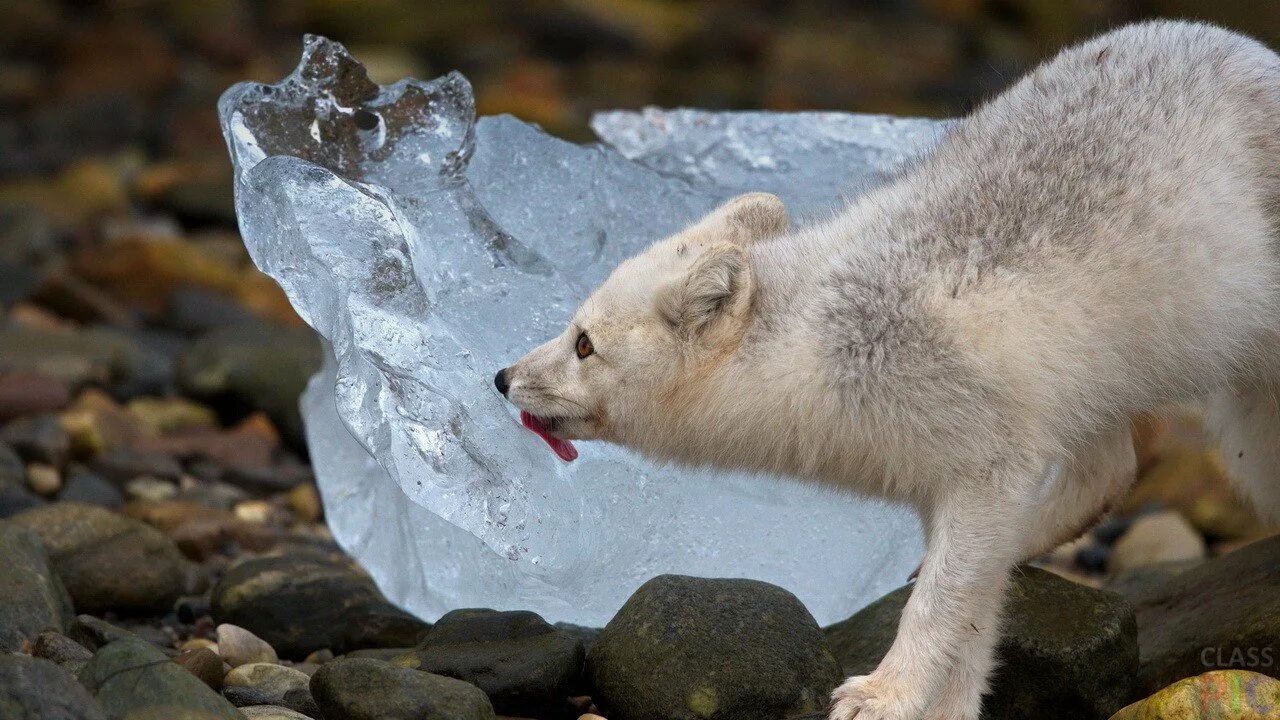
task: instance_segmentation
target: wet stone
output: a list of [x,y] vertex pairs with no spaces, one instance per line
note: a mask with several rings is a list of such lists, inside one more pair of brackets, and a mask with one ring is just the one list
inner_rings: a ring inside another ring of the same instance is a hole
[[24,642],[36,639],[42,632],[49,630],[64,631],[72,619],[72,604],[66,590],[54,570],[46,550],[37,535],[6,521],[0,521],[0,562],[3,566],[0,576],[0,652],[19,650]]

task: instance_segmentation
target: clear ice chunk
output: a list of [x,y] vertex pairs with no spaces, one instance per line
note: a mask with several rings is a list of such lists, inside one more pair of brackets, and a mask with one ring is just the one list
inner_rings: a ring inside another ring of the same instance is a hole
[[302,317],[324,337],[329,357],[302,399],[309,443],[332,530],[340,543],[366,566],[389,598],[429,620],[457,607],[525,608],[555,620],[598,625],[606,621],[639,584],[658,573],[753,577],[794,591],[821,622],[841,619],[904,580],[922,553],[917,522],[904,510],[783,480],[657,466],[615,446],[587,443],[578,462],[565,465],[518,423],[515,412],[492,388],[493,373],[561,329],[577,304],[619,261],[695,219],[729,197],[747,190],[775,191],[801,216],[830,212],[846,197],[877,183],[940,136],[942,123],[831,113],[724,113],[689,110],[604,113],[593,122],[603,144],[573,145],[508,116],[475,119],[472,89],[460,74],[378,87],[338,43],[308,36],[298,70],[276,85],[239,83],[222,96],[218,110],[235,169],[236,203],[243,237],[256,264],[279,282]]

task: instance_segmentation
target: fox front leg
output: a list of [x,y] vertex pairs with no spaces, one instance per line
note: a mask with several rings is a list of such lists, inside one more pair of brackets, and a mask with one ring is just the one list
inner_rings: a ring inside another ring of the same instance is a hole
[[[1020,559],[1027,520],[1031,514],[1030,492],[1019,490],[1031,475],[1005,470],[969,478],[978,482],[956,484],[953,494],[939,501],[925,516],[928,549],[921,571],[905,608],[894,643],[875,671],[868,675],[850,678],[833,693],[832,720],[977,720],[999,632],[999,619],[1011,568]],[[947,718],[938,717],[930,711],[945,689]]]

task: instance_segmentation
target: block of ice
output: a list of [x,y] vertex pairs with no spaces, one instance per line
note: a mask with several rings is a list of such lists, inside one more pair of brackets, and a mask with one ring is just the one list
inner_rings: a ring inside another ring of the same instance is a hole
[[823,622],[842,618],[903,580],[921,554],[917,524],[901,509],[765,478],[721,475],[656,466],[616,447],[588,443],[577,463],[563,464],[520,424],[491,384],[493,372],[560,330],[576,305],[617,262],[743,190],[774,190],[801,214],[828,211],[844,196],[873,184],[939,136],[939,123],[827,113],[616,112],[595,118],[603,144],[581,146],[559,140],[511,117],[475,118],[471,88],[461,75],[377,86],[339,44],[309,36],[298,70],[277,85],[239,84],[224,93],[218,109],[235,168],[235,190],[241,230],[254,261],[281,284],[301,316],[326,339],[329,359],[302,399],[308,438],[332,529],[340,543],[364,563],[389,597],[429,620],[454,607],[527,608],[556,620],[604,623],[638,585],[657,573],[754,577],[790,588]]

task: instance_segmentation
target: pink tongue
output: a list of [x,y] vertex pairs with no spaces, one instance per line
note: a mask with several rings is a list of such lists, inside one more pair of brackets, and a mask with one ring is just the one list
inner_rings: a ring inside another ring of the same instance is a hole
[[526,411],[521,410],[521,421],[523,425],[543,439],[561,459],[570,463],[578,457],[578,452],[570,441],[551,436],[536,417]]

